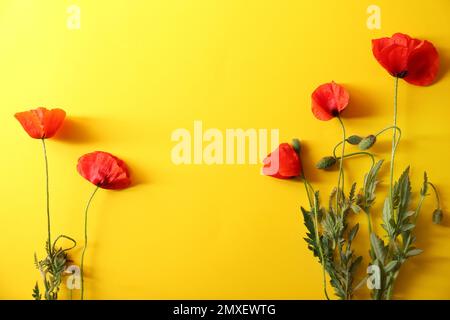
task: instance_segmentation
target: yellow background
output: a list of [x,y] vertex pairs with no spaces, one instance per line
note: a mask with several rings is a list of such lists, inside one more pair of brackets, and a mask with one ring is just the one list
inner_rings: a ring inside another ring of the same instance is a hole
[[[1,173],[0,246],[0,299],[29,299],[38,274],[32,263],[35,250],[42,256],[46,232],[43,159],[40,141],[29,139],[12,114],[40,106],[64,108],[69,118],[56,138],[48,141],[53,235],[65,233],[80,241],[72,256],[79,263],[83,224],[83,209],[93,186],[79,176],[75,168],[79,155],[95,150],[107,150],[126,160],[133,172],[134,187],[118,192],[102,190],[95,197],[90,214],[90,245],[86,256],[87,299],[198,299],[220,298],[323,299],[320,268],[303,241],[305,230],[298,208],[306,203],[305,191],[299,182],[277,180],[259,175],[259,165],[174,165],[171,161],[171,132],[179,127],[192,130],[194,119],[203,121],[204,128],[279,128],[282,142],[298,136],[303,142],[306,173],[325,198],[337,179],[337,172],[323,173],[313,168],[316,160],[329,153],[340,137],[338,121],[320,122],[310,112],[310,94],[317,85],[334,80],[347,86],[352,102],[343,115],[349,133],[371,134],[391,123],[393,80],[372,57],[370,40],[399,31],[434,42],[441,55],[442,69],[438,83],[426,88],[399,83],[399,124],[405,132],[399,149],[397,173],[411,163],[414,188],[418,191],[424,169],[441,191],[444,209],[449,210],[450,173],[448,169],[450,150],[449,108],[450,4],[448,0],[357,1],[165,0],[93,0],[0,0]],[[426,252],[406,263],[398,282],[395,298],[450,298],[450,213],[446,213],[444,227],[430,224],[434,199],[429,197],[423,209],[418,228],[418,245]],[[347,178],[359,182],[368,167],[367,159],[346,161]],[[368,30],[366,8],[373,3],[381,7],[382,30]],[[68,30],[66,8],[72,3],[81,7],[81,30]],[[357,249],[367,255],[366,221],[362,215],[355,218],[362,223]],[[387,133],[374,149],[379,157],[388,159],[390,139]],[[376,211],[386,192],[387,161]],[[360,291],[358,297],[367,298],[367,290]],[[69,296],[64,289],[61,298]]]

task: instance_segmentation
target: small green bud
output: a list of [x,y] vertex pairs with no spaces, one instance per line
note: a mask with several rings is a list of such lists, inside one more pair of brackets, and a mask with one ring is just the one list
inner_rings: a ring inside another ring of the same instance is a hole
[[353,135],[347,138],[347,142],[352,145],[358,145],[361,141],[363,138],[357,135]]
[[297,153],[298,154],[300,154],[301,148],[301,144],[299,139],[295,138],[293,139],[292,140],[292,146]]
[[332,167],[335,163],[336,165],[336,158],[329,156],[328,156],[319,160],[316,165],[316,168],[321,169],[326,169]]
[[441,209],[436,209],[433,213],[432,220],[434,224],[441,224],[443,217],[443,213]]
[[376,137],[374,135],[370,135],[362,139],[358,145],[359,149],[362,150],[366,150],[370,148],[374,145],[376,141]]

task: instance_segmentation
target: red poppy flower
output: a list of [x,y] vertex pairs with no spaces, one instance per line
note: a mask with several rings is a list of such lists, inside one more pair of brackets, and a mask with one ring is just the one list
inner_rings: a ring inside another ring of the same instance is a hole
[[298,154],[290,144],[286,143],[281,143],[278,148],[271,153],[264,159],[263,164],[263,174],[269,176],[281,179],[287,179],[295,177],[300,176],[302,171],[301,162]]
[[97,151],[83,155],[78,161],[77,169],[80,175],[95,185],[101,188],[117,190],[127,188],[131,183],[129,172],[124,162],[118,158],[106,152]]
[[349,102],[349,95],[344,87],[332,81],[333,82],[320,85],[312,94],[312,111],[316,118],[320,120],[326,121],[331,119],[339,115],[347,106]]
[[415,39],[405,34],[397,33],[390,38],[382,38],[372,40],[372,50],[374,55],[377,60],[392,76],[402,78],[409,83],[420,86],[426,86],[431,84],[436,77],[439,69],[439,55],[433,44],[428,41]]
[[33,110],[17,113],[15,114],[15,118],[19,121],[22,126],[29,135],[31,137],[37,139],[44,139],[53,137],[60,128],[61,127],[66,115],[65,111],[61,109],[55,109],[49,110],[40,106],[39,108]]

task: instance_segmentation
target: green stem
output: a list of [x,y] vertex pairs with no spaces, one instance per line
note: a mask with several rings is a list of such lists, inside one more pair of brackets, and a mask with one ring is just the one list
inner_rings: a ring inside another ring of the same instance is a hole
[[[395,126],[390,126],[381,130],[373,136],[377,137],[383,133],[391,129],[396,129],[399,135],[398,141],[399,139],[400,141],[401,132],[400,128],[399,128]],[[334,146],[333,151],[333,155],[336,159],[337,157],[336,155],[337,149],[341,144],[342,146],[343,141],[340,141]]]
[[315,211],[316,206],[315,195],[312,201],[311,192],[312,191],[314,196],[315,191],[307,179],[304,173],[305,172],[302,172],[301,177],[304,183],[305,189],[306,190],[309,202],[311,208],[314,209],[314,214],[315,232],[316,240],[319,248],[319,252],[322,264],[323,283],[324,293],[327,300],[331,300],[330,299],[327,292],[326,283],[326,278],[325,263],[322,248],[322,246],[318,232],[318,226],[319,228],[316,209]]
[[342,151],[340,159],[339,173],[338,178],[337,192],[336,199],[336,214],[338,211],[339,199],[341,191],[344,192],[344,182],[343,161],[345,153],[345,152],[346,130],[342,120],[339,115],[337,118],[342,128],[343,139],[342,140]]
[[394,289],[395,282],[399,274],[399,269],[400,271],[401,263],[400,266],[398,270],[394,273],[391,283],[387,289],[386,296],[386,300],[391,300],[392,298],[393,293]]
[[[345,158],[346,158],[359,155],[366,155],[370,157],[372,162],[372,167],[374,166],[375,162],[375,160],[374,155],[368,152],[355,152],[353,153],[347,154],[342,157]],[[336,158],[336,155],[333,156]]]
[[[305,175],[303,170],[302,170],[300,179],[301,178],[302,179],[304,184],[310,206],[312,209],[313,203],[311,195],[311,190],[314,196],[314,190],[307,179]],[[303,163],[302,160],[300,152],[297,152],[300,162],[301,163]]]
[[336,159],[337,157],[336,155],[337,149],[341,144],[342,146],[343,141],[339,141],[339,143],[337,143],[333,149],[333,155]]
[[[392,297],[395,283],[399,273],[401,265],[404,263],[401,259],[400,264],[400,265],[397,271],[395,272],[391,282],[387,289],[386,297],[389,301]],[[423,205],[423,203],[426,197],[426,195],[421,195],[413,217],[414,217],[414,225],[416,225],[418,217],[419,214]],[[439,200],[436,190],[433,185],[429,183],[435,191],[438,200],[438,204],[440,203]],[[396,246],[396,244],[395,239],[391,239],[392,243]]]
[[415,212],[414,217],[414,222],[415,226],[418,218],[418,216],[421,210],[423,203],[425,199],[426,195],[421,195]]
[[310,189],[311,187],[309,183],[303,173],[302,174],[301,179],[302,179],[304,184],[308,199],[311,208],[313,206],[312,197],[311,199]]
[[46,149],[45,138],[42,138],[43,151],[44,155],[45,164],[46,182],[46,205],[47,217],[48,245],[48,250],[50,256],[52,254],[51,239],[51,233],[50,206],[49,185],[49,171],[47,153]]
[[[390,180],[389,195],[390,207],[393,212],[394,220],[396,219],[395,215],[393,195],[394,190],[394,169],[395,155],[397,147],[399,143],[400,136],[398,140],[396,135],[398,130],[397,123],[398,99],[398,86],[399,78],[395,76],[394,83],[394,113],[393,122],[392,129],[393,127],[392,145],[390,167]],[[393,292],[394,283],[396,278],[396,274],[398,275],[398,271],[397,271],[392,280],[391,284],[387,287],[386,297],[389,301],[391,299]],[[396,238],[390,240],[392,245],[396,246]],[[391,251],[391,247],[390,245],[389,251]],[[419,206],[421,206],[421,200]]]
[[437,209],[441,210],[441,204],[439,195],[437,189],[434,185],[433,183],[429,182],[428,181],[428,186],[429,184],[432,188],[435,194],[437,203]]
[[393,202],[393,189],[394,171],[394,167],[395,155],[398,143],[397,142],[396,134],[397,132],[397,125],[398,93],[398,84],[399,78],[395,76],[394,89],[394,109],[393,128],[392,149],[391,153],[390,172],[390,202],[392,211],[394,207]]
[[[358,155],[365,155],[370,156],[372,162],[371,165],[371,171],[375,164],[375,160],[374,155],[368,152],[354,152],[356,153],[351,153],[344,156],[344,158],[353,156]],[[370,212],[365,212],[367,216],[368,221],[369,237],[369,241],[371,249],[371,254],[373,251],[372,245],[371,243],[370,236],[372,233],[372,224]]]
[[82,253],[81,262],[81,300],[85,299],[84,298],[84,257],[88,242],[88,235],[87,231],[88,227],[88,211],[92,200],[94,196],[99,188],[97,185],[95,189],[89,198],[85,211],[84,232],[84,237],[85,241],[84,246]]
[[399,127],[395,126],[390,126],[388,127],[387,127],[381,130],[377,133],[374,135],[377,137],[381,134],[388,130],[392,129],[396,129],[394,130],[398,131],[399,135],[401,135],[401,129]]
[[322,266],[323,282],[324,293],[326,297],[327,300],[331,300],[330,299],[327,292],[326,285],[326,277],[325,262],[322,248],[322,244],[320,240],[318,228],[319,228],[318,216],[317,207],[318,205],[316,200],[316,196],[314,196],[314,215],[315,231],[316,241],[318,245],[321,262]]

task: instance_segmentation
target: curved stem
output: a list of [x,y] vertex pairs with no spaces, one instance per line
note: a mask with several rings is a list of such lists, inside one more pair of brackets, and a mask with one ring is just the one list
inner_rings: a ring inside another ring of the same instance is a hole
[[437,208],[440,209],[441,209],[441,207],[440,198],[436,187],[435,187],[433,183],[429,182],[428,183],[432,188],[435,194],[437,203]]
[[392,211],[394,207],[393,202],[393,189],[394,171],[394,167],[395,155],[398,143],[397,142],[396,134],[397,132],[397,116],[398,102],[397,104],[398,98],[398,84],[399,78],[395,76],[394,89],[394,109],[393,128],[392,149],[391,153],[390,174],[390,202]]
[[337,143],[333,149],[333,155],[336,159],[337,157],[336,155],[337,149],[341,144],[342,146],[343,141],[339,141],[339,143]]
[[[381,130],[375,134],[373,135],[376,137],[377,137],[383,133],[391,129],[393,129],[397,130],[400,138],[401,135],[401,129],[398,127],[394,126],[390,126]],[[340,141],[334,146],[333,151],[333,155],[336,159],[337,158],[336,153],[339,146],[342,145],[343,141]],[[398,138],[399,141],[401,139],[399,138]]]
[[394,130],[398,131],[399,135],[401,135],[401,129],[398,127],[393,125],[388,127],[387,127],[381,130],[377,133],[374,135],[377,137],[381,134],[388,130],[392,129],[396,129]]
[[424,201],[426,196],[425,195],[421,195],[419,201],[419,202],[415,211],[414,216],[414,224],[416,224],[418,218],[418,214],[419,215]]
[[72,246],[70,248],[62,249],[62,253],[63,252],[69,251],[75,248],[77,244],[76,240],[68,236],[64,235],[59,235],[55,240],[53,244],[53,249],[55,248],[57,243],[59,239],[64,238],[62,239],[66,239],[72,242]]
[[[353,156],[362,155],[366,155],[370,157],[371,158],[372,166],[375,164],[375,159],[374,155],[368,152],[355,152],[353,153],[347,154],[342,157],[344,158],[348,158]],[[335,157],[336,159],[336,156]]]
[[48,244],[48,249],[49,255],[52,255],[51,234],[50,209],[49,182],[49,170],[47,154],[45,140],[43,137],[42,140],[43,150],[45,163],[46,183],[46,204],[47,218],[47,222],[48,240],[47,238]]
[[337,191],[336,200],[336,212],[337,214],[338,210],[339,199],[341,191],[344,192],[344,182],[343,161],[345,153],[345,152],[346,130],[342,120],[339,115],[337,118],[342,128],[343,139],[342,140],[342,151],[340,159],[340,163],[338,179]]
[[81,273],[81,300],[85,299],[84,298],[84,257],[88,242],[87,229],[88,223],[88,211],[92,200],[94,196],[99,188],[97,185],[95,189],[89,198],[85,211],[84,232],[84,237],[85,241],[81,259],[81,265],[80,269]]

